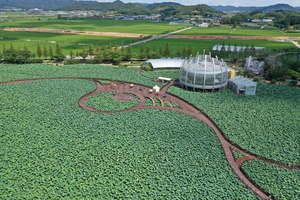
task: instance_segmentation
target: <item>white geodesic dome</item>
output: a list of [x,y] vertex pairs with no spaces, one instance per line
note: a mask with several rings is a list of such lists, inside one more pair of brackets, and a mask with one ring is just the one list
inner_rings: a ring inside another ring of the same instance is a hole
[[228,69],[226,64],[223,60],[219,60],[216,56],[216,58],[211,57],[211,55],[197,55],[196,57],[192,57],[185,60],[180,69],[180,83],[183,87],[190,88],[196,90],[196,89],[211,90],[224,88],[228,82]]

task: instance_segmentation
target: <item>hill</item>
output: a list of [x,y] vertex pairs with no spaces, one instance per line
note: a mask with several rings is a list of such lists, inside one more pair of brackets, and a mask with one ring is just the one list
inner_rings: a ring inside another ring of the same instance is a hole
[[168,2],[147,4],[139,3],[125,3],[119,0],[112,2],[85,1],[70,0],[5,0],[0,2],[0,7],[5,8],[13,7],[14,8],[29,9],[38,8],[46,10],[93,10],[105,12],[116,12],[120,14],[129,15],[157,14],[161,14],[161,15],[166,17],[170,16],[174,16],[191,15],[191,14],[198,15],[218,15],[222,12],[217,11],[206,5],[202,4],[201,5],[187,6],[178,3]]
[[221,12],[215,10],[208,6],[203,4],[191,6],[182,5],[178,3],[168,2],[148,4],[134,3],[124,3],[119,0],[109,3],[104,2],[86,1],[76,1],[61,8],[67,10],[83,10],[81,9],[89,10],[110,11],[114,11],[118,12],[122,14],[160,14],[167,17],[170,16],[178,16],[195,14],[196,15],[206,15],[208,14],[213,15],[217,15],[221,13]]
[[57,9],[63,6],[71,3],[75,1],[73,0],[3,0],[1,1],[0,2],[0,8],[9,8],[14,7],[12,8],[30,9],[37,8],[50,10],[53,9]]
[[273,5],[265,7],[260,8],[255,11],[266,12],[270,12],[282,10],[283,11],[294,11],[298,10],[296,8],[291,6],[287,4],[277,4]]
[[214,9],[218,11],[224,12],[227,13],[231,13],[248,12],[252,12],[258,9],[258,7],[249,7],[237,6],[239,7],[233,6],[224,6],[221,5],[217,6],[210,6]]
[[276,5],[272,5],[263,7],[257,7],[253,6],[247,7],[238,6],[240,7],[232,6],[210,6],[214,9],[218,11],[229,13],[249,12],[271,12],[280,10],[287,11],[300,11],[300,7],[294,7],[287,4],[274,4]]

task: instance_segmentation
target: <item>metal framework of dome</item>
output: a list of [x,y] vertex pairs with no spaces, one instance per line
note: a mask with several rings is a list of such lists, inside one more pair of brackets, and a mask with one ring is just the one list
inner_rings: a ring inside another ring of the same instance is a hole
[[190,88],[194,90],[201,89],[205,90],[209,90],[222,89],[227,85],[228,81],[228,69],[226,64],[223,60],[219,60],[218,57],[214,58],[210,55],[205,55],[207,54],[201,55],[197,54],[197,56],[186,59],[180,69],[180,83],[182,87]]

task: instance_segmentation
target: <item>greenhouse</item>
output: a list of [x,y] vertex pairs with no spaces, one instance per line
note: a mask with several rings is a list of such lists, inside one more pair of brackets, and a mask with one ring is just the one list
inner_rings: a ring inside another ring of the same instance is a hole
[[179,69],[184,61],[184,59],[178,58],[164,58],[160,59],[149,59],[146,63],[150,64],[150,66],[154,69]]
[[[243,51],[247,48],[253,48],[251,47],[244,46],[240,46],[224,45],[217,45],[213,46],[212,50],[215,51],[222,51],[223,48],[225,51],[232,52],[236,52]],[[254,47],[254,49],[260,51],[265,50],[265,48],[263,47]]]
[[180,82],[181,86],[187,89],[200,90],[198,89],[207,90],[211,90],[220,89],[224,88],[227,84],[228,80],[228,69],[226,64],[223,60],[219,60],[218,57],[214,58],[210,55],[199,55],[199,53],[196,57],[192,57],[185,60],[180,70]]
[[257,83],[253,81],[243,77],[239,76],[238,76],[234,78],[229,80],[229,82],[228,87],[232,90],[238,95],[243,94],[247,96],[250,95],[255,95],[256,93],[256,91]]

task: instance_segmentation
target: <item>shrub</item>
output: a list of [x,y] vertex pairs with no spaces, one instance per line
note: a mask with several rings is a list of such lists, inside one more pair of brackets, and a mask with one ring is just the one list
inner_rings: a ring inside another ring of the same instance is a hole
[[65,64],[79,64],[80,62],[80,60],[70,59],[69,59],[65,61]]

